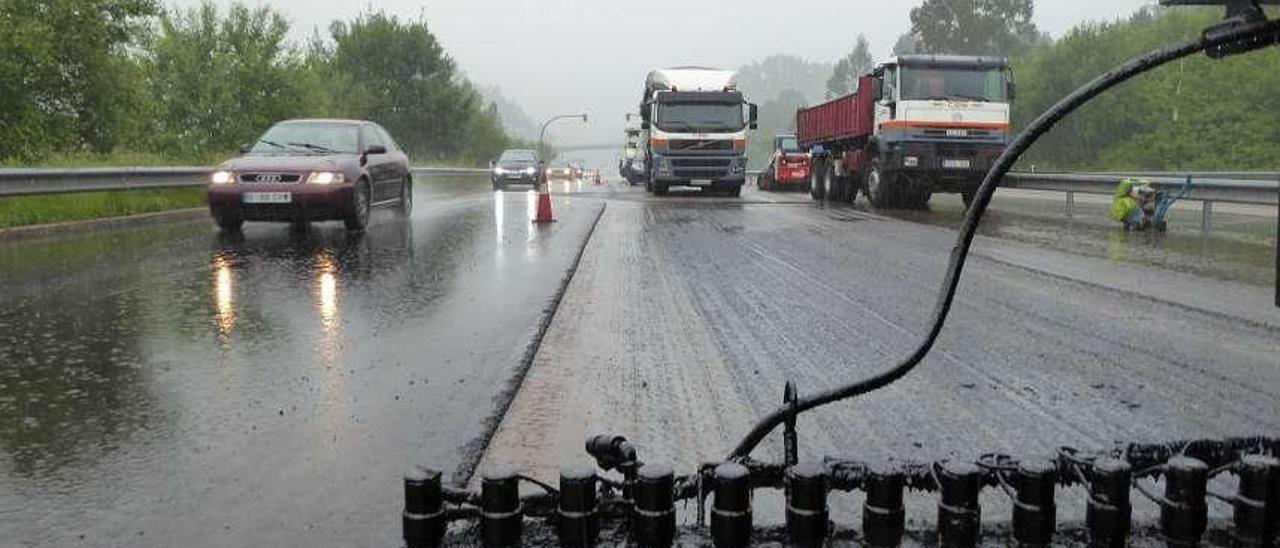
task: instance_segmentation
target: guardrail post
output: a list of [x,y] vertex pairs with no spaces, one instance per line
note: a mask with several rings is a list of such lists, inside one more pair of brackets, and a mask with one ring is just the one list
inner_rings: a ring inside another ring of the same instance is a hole
[[1074,191],[1066,191],[1066,195],[1065,212],[1067,217],[1074,217]]
[[1211,221],[1213,206],[1213,202],[1208,200],[1202,201],[1202,225],[1201,227],[1203,236],[1208,236],[1211,231],[1212,219]]

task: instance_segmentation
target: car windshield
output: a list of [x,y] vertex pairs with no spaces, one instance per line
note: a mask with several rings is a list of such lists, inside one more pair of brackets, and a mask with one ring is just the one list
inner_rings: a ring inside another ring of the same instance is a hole
[[1007,99],[1006,70],[995,68],[984,70],[940,68],[924,68],[904,67],[901,71],[901,96],[903,100],[950,100],[1003,101]]
[[796,137],[784,137],[779,139],[779,148],[784,152],[798,152],[800,148]]
[[675,132],[724,131],[738,131],[744,128],[743,109],[741,104],[735,104],[700,102],[688,103],[658,103],[656,124],[661,130]]
[[499,162],[508,163],[513,163],[536,162],[536,155],[533,151],[527,150],[508,150],[503,153],[499,159]]
[[275,125],[265,132],[251,148],[251,153],[333,153],[356,154],[358,150],[358,126],[351,124],[344,124],[321,122],[288,122]]

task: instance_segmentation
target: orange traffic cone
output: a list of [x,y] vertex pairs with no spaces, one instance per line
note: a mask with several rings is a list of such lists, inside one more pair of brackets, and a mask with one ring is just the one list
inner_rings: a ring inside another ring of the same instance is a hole
[[533,222],[538,223],[543,223],[554,222],[551,201],[548,189],[548,183],[544,180],[540,187],[536,215]]

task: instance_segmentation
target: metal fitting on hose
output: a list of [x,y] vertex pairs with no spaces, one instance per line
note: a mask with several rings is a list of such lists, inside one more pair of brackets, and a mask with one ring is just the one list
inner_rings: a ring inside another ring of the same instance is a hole
[[802,547],[814,547],[822,545],[829,531],[829,515],[827,505],[827,482],[825,466],[815,462],[803,462],[787,469],[785,482],[787,503],[786,514],[786,522],[789,538],[794,545]]
[[1130,491],[1132,479],[1132,470],[1128,462],[1122,459],[1107,457],[1103,457],[1093,461],[1089,474],[1089,495],[1086,512],[1086,522],[1090,537],[1090,545],[1096,548],[1119,548],[1127,546],[1131,526],[1132,512],[1130,500]]
[[674,487],[674,472],[669,466],[655,464],[643,465],[638,471],[636,482],[633,488],[634,498],[634,506],[632,510],[632,528],[633,540],[643,548],[664,548],[670,546],[674,540],[675,532]]
[[1159,500],[1161,508],[1160,523],[1162,532],[1171,547],[1190,547],[1198,544],[1207,527],[1207,503],[1206,499],[1209,468],[1204,462],[1194,458],[1176,455],[1165,464],[1164,469],[1166,488],[1163,502]]
[[441,472],[415,465],[404,477],[404,494],[405,506],[402,517],[402,532],[407,548],[433,548],[441,545],[445,529],[445,518],[443,510],[443,501]]
[[483,545],[487,548],[505,548],[518,547],[521,543],[523,524],[523,516],[520,499],[518,474],[511,468],[498,468],[484,474],[481,485],[481,533]]
[[900,471],[893,470],[884,472],[868,471],[864,484],[866,496],[863,512],[863,534],[866,544],[873,547],[892,547],[900,544],[904,532],[905,522],[905,512],[903,501],[904,477]]
[[582,467],[570,467],[562,470],[560,476],[560,489],[557,512],[557,529],[562,547],[571,548],[584,548],[594,545],[598,537],[600,526],[596,490],[597,478],[593,469]]
[[735,463],[725,463],[715,467],[714,480],[714,502],[711,512],[711,534],[715,548],[744,548],[750,544],[752,522],[751,499],[751,489],[749,471],[745,466]]
[[1022,546],[1047,546],[1051,543],[1056,524],[1056,509],[1054,497],[1057,467],[1053,461],[1039,460],[1021,461],[1013,475],[1013,485],[1016,492],[1013,508],[1013,529],[1015,538]]
[[980,529],[981,510],[978,499],[982,486],[982,472],[975,464],[962,462],[943,462],[934,465],[935,476],[940,492],[940,501],[938,505],[938,523],[939,545],[949,548],[971,548],[977,545]]
[[1249,548],[1269,546],[1275,541],[1280,523],[1280,460],[1272,457],[1257,455],[1250,455],[1242,458],[1235,468],[1235,472],[1239,479],[1238,492],[1233,501],[1234,512],[1233,519],[1234,527],[1232,535],[1237,546]]

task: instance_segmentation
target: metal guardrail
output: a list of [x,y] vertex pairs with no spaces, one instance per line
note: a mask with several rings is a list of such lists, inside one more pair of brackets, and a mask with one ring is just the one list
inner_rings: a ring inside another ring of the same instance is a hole
[[[214,167],[179,166],[175,167],[70,168],[30,168],[0,169],[0,197],[47,194],[58,194],[101,191],[134,190],[199,187],[205,185]],[[444,167],[413,167],[414,174],[462,174],[487,173],[488,169],[478,168]]]
[[1137,178],[1147,180],[1159,189],[1172,191],[1181,187],[1189,176],[1192,181],[1191,192],[1183,199],[1201,201],[1201,231],[1207,235],[1212,229],[1213,204],[1217,202],[1264,205],[1275,205],[1280,195],[1280,173],[1270,172],[1200,172],[1178,173],[1167,172],[1147,173],[1048,173],[1014,172],[1008,174],[1001,187],[1064,192],[1066,197],[1065,212],[1068,216],[1075,215],[1074,193],[1110,195],[1114,192],[1116,184],[1123,178]]
[[1111,195],[1120,179],[1132,177],[1151,181],[1153,185],[1164,190],[1175,190],[1183,185],[1188,175],[1192,180],[1192,190],[1185,199],[1202,201],[1256,204],[1275,204],[1280,186],[1280,173],[1240,174],[1221,174],[1209,173],[1187,174],[1083,174],[1014,172],[1007,175],[1001,187]]

